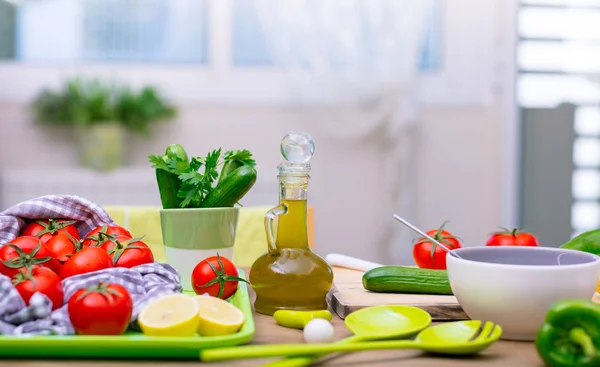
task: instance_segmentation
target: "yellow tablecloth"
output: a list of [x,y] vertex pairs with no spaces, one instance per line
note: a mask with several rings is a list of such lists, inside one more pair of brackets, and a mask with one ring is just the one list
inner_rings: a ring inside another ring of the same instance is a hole
[[[134,237],[144,236],[143,242],[150,246],[157,261],[165,261],[165,257],[160,220],[160,207],[150,206],[103,206],[116,223],[128,229]],[[267,245],[264,224],[264,215],[271,207],[255,206],[257,207],[244,207],[240,209],[234,249],[234,263],[238,266],[251,266],[255,259],[267,250]],[[309,245],[314,248],[314,208],[308,207],[308,223]]]

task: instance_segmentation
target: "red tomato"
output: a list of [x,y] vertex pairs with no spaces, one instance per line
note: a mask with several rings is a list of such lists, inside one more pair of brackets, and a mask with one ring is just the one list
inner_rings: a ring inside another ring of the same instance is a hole
[[507,229],[503,228],[503,231],[494,233],[490,236],[485,246],[539,246],[538,240],[533,234],[526,232],[520,232],[516,227],[511,231]]
[[46,220],[42,220],[29,223],[22,231],[21,236],[32,236],[40,238],[44,244],[54,236],[61,233],[65,234],[68,233],[76,239],[79,240],[80,236],[74,224],[77,221],[70,221],[58,219],[50,219]]
[[74,293],[69,300],[67,308],[70,320],[77,334],[88,335],[122,335],[126,330],[131,320],[133,309],[133,301],[127,289],[118,284],[105,284],[101,283],[86,289],[81,289]]
[[106,243],[110,239],[111,235],[122,235],[131,238],[131,234],[128,230],[123,227],[116,225],[104,225],[95,228],[87,234],[82,245],[87,246],[100,246]]
[[154,262],[154,258],[151,249],[139,239],[132,239],[126,236],[121,235],[113,238],[105,242],[101,247],[103,249],[109,254],[115,267],[120,267],[131,268],[140,265]]
[[[446,269],[446,251],[425,238],[420,238],[413,248],[413,258],[416,264],[419,268],[440,269]],[[426,232],[427,235],[433,238],[447,247],[452,250],[461,247],[461,244],[457,237],[448,231],[444,230],[445,222],[438,229],[430,230]]]
[[72,276],[96,271],[113,267],[112,261],[106,251],[98,247],[84,247],[84,248],[72,255],[63,266],[59,274],[61,279],[65,279]]
[[78,240],[68,234],[61,233],[53,237],[45,244],[50,251],[53,255],[59,262],[64,263],[77,251],[83,247],[82,240]]
[[242,281],[248,283],[245,279],[239,277],[237,269],[233,263],[226,258],[220,257],[217,253],[217,256],[208,257],[197,264],[192,272],[191,278],[192,286],[196,294],[206,294],[224,299],[231,297],[237,291],[238,285],[238,281]]
[[43,265],[58,274],[61,269],[61,265],[54,257],[46,245],[42,243],[40,239],[30,236],[22,236],[14,239],[0,248],[0,273],[5,275],[11,277],[17,274],[19,270],[23,270],[27,267],[33,265]]
[[52,310],[56,310],[62,306],[64,302],[64,292],[61,281],[58,275],[47,267],[34,265],[30,269],[20,272],[12,278],[12,282],[15,287],[27,305],[29,305],[29,302],[34,293],[39,292],[46,295],[52,301]]

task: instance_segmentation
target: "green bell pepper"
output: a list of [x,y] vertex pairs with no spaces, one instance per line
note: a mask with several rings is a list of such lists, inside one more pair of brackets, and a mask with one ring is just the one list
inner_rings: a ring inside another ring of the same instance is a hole
[[536,337],[535,344],[538,353],[547,366],[554,367],[600,367],[600,305],[596,304],[590,300],[566,299],[555,303],[547,313],[544,325],[540,329]]
[[561,248],[577,250],[590,253],[597,255],[600,255],[600,229],[596,229],[586,232],[582,233],[575,237],[570,240],[561,246]]

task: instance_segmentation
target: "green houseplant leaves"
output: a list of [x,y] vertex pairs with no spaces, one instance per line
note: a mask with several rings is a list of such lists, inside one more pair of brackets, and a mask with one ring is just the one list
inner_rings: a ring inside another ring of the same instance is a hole
[[96,79],[86,80],[77,78],[69,80],[58,90],[44,89],[36,98],[31,106],[37,122],[44,125],[86,127],[91,125],[117,122],[128,130],[146,135],[150,134],[150,126],[154,123],[174,117],[176,113],[175,107],[166,102],[156,89],[149,87],[144,87],[139,91],[135,91],[130,88],[102,83]]

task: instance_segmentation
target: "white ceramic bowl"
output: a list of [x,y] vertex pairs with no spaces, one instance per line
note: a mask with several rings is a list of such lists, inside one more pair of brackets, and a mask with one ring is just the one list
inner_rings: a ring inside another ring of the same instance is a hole
[[498,323],[503,329],[502,339],[515,340],[534,340],[538,331],[544,322],[546,314],[552,304],[558,300],[570,298],[591,299],[595,293],[600,273],[600,257],[580,251],[542,247],[500,246],[502,247],[472,247],[452,250],[462,258],[447,256],[447,268],[449,280],[454,293],[465,313],[472,319]]

